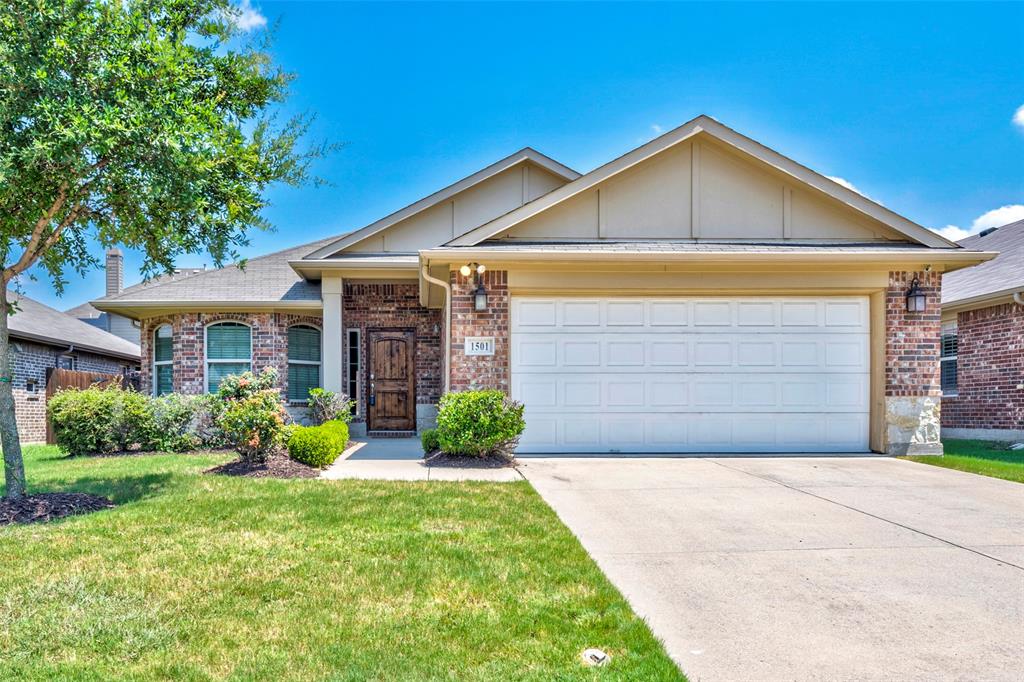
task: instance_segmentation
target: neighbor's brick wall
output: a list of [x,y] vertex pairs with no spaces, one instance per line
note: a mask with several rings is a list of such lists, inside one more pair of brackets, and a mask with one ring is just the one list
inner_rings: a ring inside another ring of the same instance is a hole
[[220,321],[231,320],[249,324],[252,330],[252,368],[257,373],[269,366],[277,367],[282,395],[287,395],[287,329],[294,324],[310,324],[322,329],[322,320],[320,316],[279,313],[185,313],[176,315],[150,318],[142,321],[141,347],[142,351],[141,384],[143,392],[152,392],[152,361],[153,333],[161,324],[172,324],[173,386],[175,393],[198,394],[205,392],[204,377],[204,330],[207,325]]
[[[886,352],[885,395],[893,397],[941,396],[939,357],[941,318],[941,272],[890,272],[888,288],[886,294]],[[906,294],[915,275],[919,280],[920,288],[927,296],[925,313],[909,313],[906,309]]]
[[[449,390],[456,391],[485,388],[498,389],[508,393],[510,389],[510,328],[509,313],[510,305],[506,271],[488,271],[482,275],[484,285],[488,293],[488,311],[477,313],[474,309],[474,295],[475,285],[473,276],[464,277],[456,271],[451,272],[452,298],[451,380]],[[465,337],[495,337],[495,354],[491,356],[466,356],[463,351]]]
[[1023,430],[1024,426],[1024,390],[1017,387],[1024,383],[1024,306],[1009,303],[959,313],[957,322],[958,344],[957,375],[957,397],[943,397],[941,421],[943,427],[950,428]]
[[[347,334],[348,329],[360,329],[361,363],[359,384],[362,388],[357,421],[365,421],[366,410],[368,357],[368,331],[372,329],[415,330],[415,366],[416,378],[415,391],[417,405],[435,405],[441,396],[443,368],[443,310],[423,308],[419,303],[419,286],[417,282],[355,282],[344,282],[342,321]],[[343,362],[347,362],[347,347],[343,353]]]
[[[12,389],[14,397],[16,420],[20,439],[25,443],[46,441],[46,408],[45,395],[48,370],[56,367],[58,357],[66,354],[67,347],[57,347],[20,340],[12,339],[13,371]],[[76,359],[76,369],[83,371],[121,375],[127,367],[133,367],[134,363],[86,352],[76,351],[71,353]],[[36,386],[35,392],[29,392],[28,385],[33,379]]]

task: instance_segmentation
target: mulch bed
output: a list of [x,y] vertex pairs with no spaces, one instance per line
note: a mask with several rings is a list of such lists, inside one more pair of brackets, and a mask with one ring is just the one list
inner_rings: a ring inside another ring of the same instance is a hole
[[204,473],[257,478],[316,478],[320,475],[321,470],[296,461],[283,454],[274,454],[265,463],[256,463],[240,460],[235,460],[208,470]]
[[105,497],[83,493],[41,493],[14,500],[6,498],[0,499],[0,526],[41,522],[113,508],[115,504]]
[[480,469],[514,468],[519,465],[516,460],[497,455],[490,455],[483,457],[475,457],[448,455],[438,450],[424,458],[424,462],[428,467],[438,467]]

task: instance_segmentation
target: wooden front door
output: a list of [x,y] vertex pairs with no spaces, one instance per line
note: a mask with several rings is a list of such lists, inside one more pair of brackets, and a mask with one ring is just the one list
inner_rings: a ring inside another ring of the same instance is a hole
[[415,337],[413,331],[393,331],[369,330],[369,358],[368,429],[375,430],[415,431],[414,350]]

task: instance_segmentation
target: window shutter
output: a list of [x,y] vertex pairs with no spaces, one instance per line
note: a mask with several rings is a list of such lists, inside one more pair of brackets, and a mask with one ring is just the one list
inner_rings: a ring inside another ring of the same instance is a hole
[[318,329],[307,326],[293,326],[288,329],[288,360],[315,362],[321,362],[321,334]]
[[154,340],[154,358],[156,362],[168,361],[172,361],[172,329],[170,325],[162,325],[155,331]]
[[251,355],[251,332],[249,327],[239,323],[229,322],[212,325],[207,329],[207,358],[213,360],[243,360],[249,362]]
[[309,390],[317,387],[321,384],[319,378],[320,366],[316,364],[290,364],[288,368],[288,401],[293,402],[303,402],[309,399]]

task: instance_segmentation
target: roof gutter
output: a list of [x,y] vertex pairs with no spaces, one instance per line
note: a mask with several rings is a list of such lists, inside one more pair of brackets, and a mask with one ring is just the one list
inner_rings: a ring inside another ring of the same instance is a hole
[[444,339],[443,376],[443,386],[442,395],[449,391],[449,387],[450,371],[449,366],[451,354],[450,346],[451,328],[451,287],[449,282],[434,277],[429,274],[428,267],[425,263],[421,268],[421,275],[423,279],[430,283],[441,287],[445,293],[444,312],[445,316]]
[[997,256],[998,252],[983,252],[958,249],[923,249],[919,251],[898,250],[884,251],[875,250],[816,252],[698,251],[660,252],[656,251],[558,250],[531,250],[508,248],[493,249],[470,247],[422,250],[419,255],[428,262],[449,262],[475,260],[508,263],[557,263],[612,262],[621,264],[625,261],[648,263],[703,263],[712,264],[735,263],[812,263],[833,264],[838,262],[890,266],[898,264],[934,264],[953,265],[957,269],[989,261]]
[[80,343],[70,344],[65,340],[51,338],[41,335],[12,330],[8,333],[10,337],[57,347],[68,347],[61,353],[70,353],[76,350],[119,358],[137,362],[141,361],[141,353],[133,354]]

